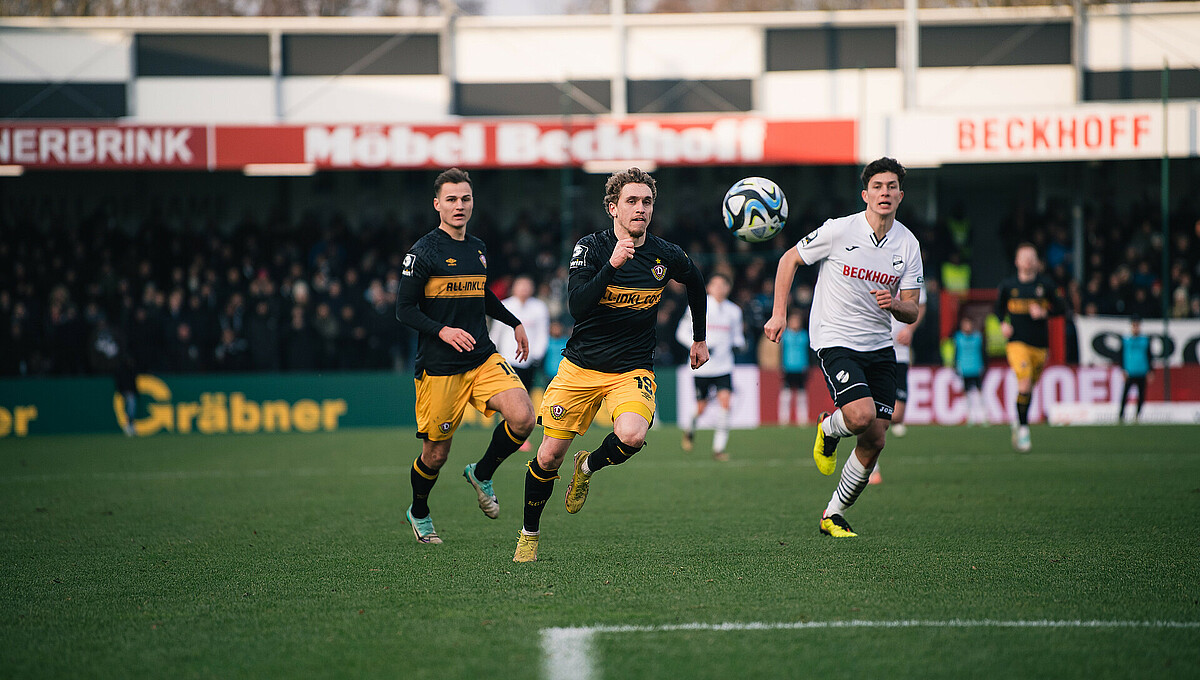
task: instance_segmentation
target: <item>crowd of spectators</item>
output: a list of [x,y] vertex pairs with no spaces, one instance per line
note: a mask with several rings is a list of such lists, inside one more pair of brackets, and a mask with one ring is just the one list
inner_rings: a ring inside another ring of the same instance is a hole
[[[414,335],[394,317],[403,253],[431,225],[406,223],[395,217],[358,221],[342,216],[259,221],[247,218],[229,231],[156,211],[126,230],[102,214],[76,220],[3,218],[0,222],[0,316],[8,325],[0,351],[2,376],[107,374],[127,354],[142,372],[408,370],[416,344]],[[1073,276],[1071,230],[1061,215],[1018,212],[1004,238],[1035,242],[1077,313],[1160,315],[1164,290],[1175,316],[1200,316],[1200,222],[1171,234],[1172,276],[1165,287],[1158,274],[1164,243],[1149,214],[1123,222],[1108,214],[1088,218],[1084,285]],[[513,275],[533,275],[539,296],[567,329],[565,252],[578,236],[602,226],[584,221],[568,234],[523,214],[502,226],[484,217],[472,222],[471,231],[488,242],[492,289],[503,299]],[[686,218],[655,224],[655,232],[686,247],[706,273],[724,271],[735,283],[732,299],[744,308],[749,344],[743,359],[752,361],[772,303],[775,261],[784,243],[740,244],[716,225],[696,224]],[[970,274],[969,227],[953,215],[944,224],[914,228],[925,247],[926,275],[933,293],[943,276],[951,286]],[[660,305],[659,362],[679,363],[687,351],[673,342],[673,329],[686,304],[681,286],[672,285]],[[800,268],[793,293],[793,303],[802,310],[810,304],[816,268]],[[936,337],[924,337],[916,361],[937,361]],[[927,323],[926,335],[936,332],[936,323]]]

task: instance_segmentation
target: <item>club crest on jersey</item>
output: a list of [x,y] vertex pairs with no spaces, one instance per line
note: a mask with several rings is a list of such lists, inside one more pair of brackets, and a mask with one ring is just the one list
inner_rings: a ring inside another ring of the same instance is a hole
[[904,261],[899,255],[894,255],[892,261],[892,267],[898,272],[903,270]]
[[814,240],[818,235],[819,228],[818,230],[814,230],[807,235],[801,239],[801,244],[806,246]]
[[556,420],[560,420],[564,417],[565,409],[560,405],[553,405],[550,410],[552,418]]
[[449,432],[451,428],[452,423],[448,421],[440,424],[439,427],[440,431],[444,434]]
[[655,278],[660,281],[665,277],[667,269],[665,265],[660,263],[653,266],[651,270],[652,273]]
[[585,263],[587,251],[587,247],[578,243],[574,248],[569,265],[570,268],[573,269],[579,266],[583,266]]
[[843,370],[838,372],[836,376],[837,380],[844,385],[849,379],[849,375],[847,371]]
[[485,255],[481,252],[479,252],[479,259],[484,268],[488,267],[487,266],[487,263]]
[[416,260],[416,255],[413,253],[407,253],[403,261],[402,276],[413,276],[413,266]]

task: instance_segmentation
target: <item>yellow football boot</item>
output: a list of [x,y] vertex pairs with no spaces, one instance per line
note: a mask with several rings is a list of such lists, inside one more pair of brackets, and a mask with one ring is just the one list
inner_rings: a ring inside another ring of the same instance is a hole
[[591,476],[582,472],[582,465],[589,455],[589,451],[579,451],[574,458],[574,472],[566,491],[565,502],[567,512],[571,514],[579,513],[586,500]]
[[834,514],[826,517],[823,516],[819,525],[820,533],[836,538],[856,537],[857,535],[851,528],[842,515],[838,514]]
[[813,457],[819,472],[824,475],[829,476],[835,471],[837,462],[836,447],[841,438],[825,435],[822,428],[822,423],[832,415],[828,412],[822,412],[819,416],[815,441],[813,451]]
[[518,534],[518,539],[513,561],[519,563],[537,561],[537,555],[539,536],[538,534],[528,534],[521,530]]

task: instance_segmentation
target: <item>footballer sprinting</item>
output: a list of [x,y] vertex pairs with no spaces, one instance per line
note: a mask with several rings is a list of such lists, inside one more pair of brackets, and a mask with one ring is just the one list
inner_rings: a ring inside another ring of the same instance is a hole
[[828,476],[836,470],[836,448],[840,439],[856,435],[856,446],[844,464],[840,479],[819,522],[820,533],[837,538],[856,537],[844,514],[862,492],[884,446],[896,396],[896,362],[891,332],[891,319],[910,324],[917,320],[919,292],[924,282],[920,246],[915,236],[895,216],[903,196],[904,167],[894,159],[882,158],[868,164],[861,174],[865,211],[828,221],[805,237],[781,256],[776,274],[772,315],[763,328],[768,339],[778,343],[785,326],[792,282],[798,265],[821,263],[810,313],[810,337],[836,408],[832,414],[821,414],[812,450],[819,472]]
[[453,167],[436,177],[434,205],[440,216],[439,226],[417,240],[404,258],[397,300],[397,319],[419,332],[415,364],[417,438],[423,439],[421,455],[414,461],[410,475],[413,499],[405,515],[418,543],[442,544],[431,518],[427,499],[449,454],[452,438],[469,404],[486,415],[499,411],[503,418],[494,430],[491,443],[478,462],[466,466],[463,475],[475,490],[480,508],[491,519],[499,516],[499,506],[492,484],[492,476],[499,464],[526,441],[534,425],[533,407],[528,392],[511,366],[498,352],[488,335],[485,315],[513,328],[521,359],[529,353],[528,337],[521,323],[487,287],[487,250],[483,241],[465,232],[473,211],[472,181],[465,171]]
[[642,448],[654,414],[656,384],[653,366],[658,305],[669,279],[684,283],[693,320],[690,366],[694,370],[707,363],[706,326],[706,294],[702,273],[680,247],[648,233],[657,194],[655,179],[635,166],[608,177],[603,204],[613,228],[585,236],[576,243],[569,263],[568,306],[576,322],[557,374],[545,390],[538,418],[545,431],[535,459],[529,462],[526,478],[524,515],[513,560],[520,563],[537,560],[541,517],[573,438],[586,432],[603,402],[612,414],[614,429],[593,452],[577,451],[565,498],[567,513],[575,514],[583,508],[593,475],[604,467],[623,464]]

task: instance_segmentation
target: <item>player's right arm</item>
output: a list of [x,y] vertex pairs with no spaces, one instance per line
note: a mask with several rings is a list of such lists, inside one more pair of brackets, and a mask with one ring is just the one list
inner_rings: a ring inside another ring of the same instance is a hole
[[632,239],[626,239],[618,242],[611,253],[597,253],[598,240],[589,235],[578,242],[573,251],[569,267],[568,292],[568,307],[573,318],[578,321],[582,321],[598,309],[598,304],[604,292],[616,273],[617,269],[632,257]]
[[419,304],[424,298],[424,288],[429,275],[429,258],[414,248],[404,257],[400,286],[397,294],[396,315],[398,320],[421,333],[436,336],[459,351],[469,351],[474,348],[475,339],[465,330],[448,326],[430,317],[420,309]]
[[1009,280],[1003,280],[1000,285],[994,309],[994,313],[1001,322],[1001,329],[1002,333],[1006,339],[1011,338],[1013,331],[1012,326],[1008,319],[1009,315],[1008,308],[1010,285]]
[[829,256],[832,249],[834,222],[828,219],[825,224],[806,235],[792,248],[788,249],[780,259],[777,269],[775,281],[772,316],[764,326],[764,332],[769,340],[778,343],[786,325],[787,309],[796,268],[801,265],[814,264]]

